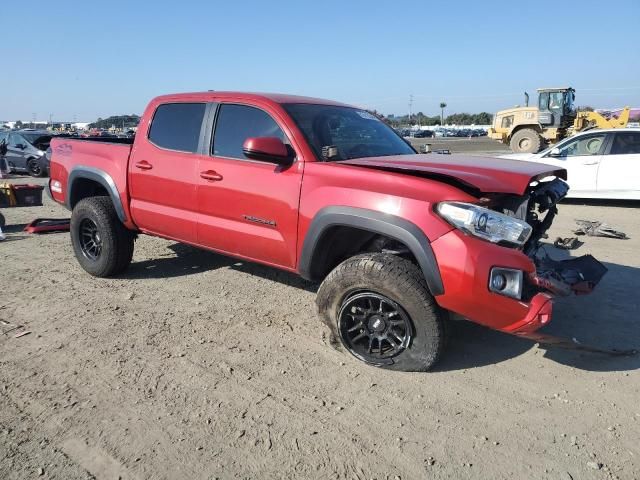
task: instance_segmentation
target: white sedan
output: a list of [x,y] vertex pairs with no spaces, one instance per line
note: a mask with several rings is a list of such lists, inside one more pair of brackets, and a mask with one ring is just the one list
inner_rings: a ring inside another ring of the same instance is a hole
[[567,169],[570,188],[568,197],[581,198],[630,199],[640,200],[640,128],[592,130],[580,133],[536,154],[511,154],[500,157],[505,158],[538,162],[561,167]]

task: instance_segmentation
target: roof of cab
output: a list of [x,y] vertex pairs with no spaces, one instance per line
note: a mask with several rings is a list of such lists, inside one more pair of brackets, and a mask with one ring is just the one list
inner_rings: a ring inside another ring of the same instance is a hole
[[225,91],[212,91],[170,94],[157,97],[154,100],[161,103],[173,101],[196,100],[218,101],[231,100],[265,100],[280,104],[295,103],[318,104],[340,106],[351,106],[346,104],[330,100],[303,96],[274,93],[241,92]]

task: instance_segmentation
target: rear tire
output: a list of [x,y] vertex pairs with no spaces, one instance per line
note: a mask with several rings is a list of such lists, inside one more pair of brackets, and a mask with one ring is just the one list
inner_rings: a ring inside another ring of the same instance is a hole
[[386,369],[405,371],[428,371],[439,359],[445,347],[445,320],[443,312],[437,305],[429,292],[424,278],[419,268],[409,261],[393,255],[380,253],[369,253],[355,256],[344,261],[329,274],[319,288],[316,301],[321,320],[330,327],[334,339],[339,339],[342,347],[357,358],[369,364]]
[[27,170],[30,176],[35,177],[40,177],[44,176],[45,172],[45,168],[41,165],[40,160],[36,158],[32,158],[27,161]]
[[511,150],[515,153],[536,153],[541,150],[542,143],[542,139],[539,133],[532,129],[525,128],[517,131],[511,138],[510,145]]
[[74,207],[71,218],[70,229],[72,243],[75,255],[82,268],[90,274],[97,277],[108,277],[119,273],[126,269],[132,260],[134,245],[134,234],[125,227],[120,221],[110,198],[105,196],[84,198]]

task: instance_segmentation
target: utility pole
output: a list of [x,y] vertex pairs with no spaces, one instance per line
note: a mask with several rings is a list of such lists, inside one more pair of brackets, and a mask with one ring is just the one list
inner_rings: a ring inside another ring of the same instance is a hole
[[412,110],[413,98],[413,94],[410,94],[409,97],[409,105],[408,103],[409,111],[409,124],[411,124]]

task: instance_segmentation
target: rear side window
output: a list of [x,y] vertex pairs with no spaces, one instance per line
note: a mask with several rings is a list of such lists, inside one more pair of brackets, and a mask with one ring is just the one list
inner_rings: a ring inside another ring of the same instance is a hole
[[610,154],[612,155],[633,154],[640,154],[640,132],[618,132],[614,134],[614,139]]
[[191,153],[197,152],[201,128],[205,110],[205,103],[175,103],[160,105],[157,109],[153,118],[148,137],[151,142],[160,147],[172,150]]
[[220,110],[217,120],[212,151],[213,155],[232,158],[245,159],[242,149],[245,139],[252,137],[276,137],[287,143],[284,133],[273,119],[265,112],[257,108],[240,105],[225,104],[220,106]]

